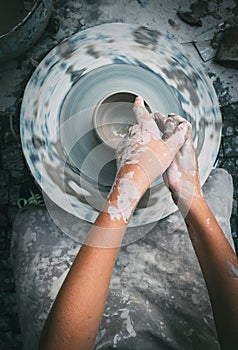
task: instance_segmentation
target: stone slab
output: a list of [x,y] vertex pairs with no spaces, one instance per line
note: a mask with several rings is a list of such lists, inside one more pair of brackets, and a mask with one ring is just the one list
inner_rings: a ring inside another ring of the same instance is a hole
[[[202,350],[200,348],[219,349],[212,313],[206,288],[199,266],[182,218],[180,214],[176,212],[167,218],[160,221],[150,230],[146,236],[131,244],[121,247],[116,263],[110,285],[110,289],[101,325],[97,337],[95,350],[112,348],[136,350],[155,349],[166,349],[170,347],[187,350]],[[14,226],[11,252],[16,284],[21,329],[23,336],[24,350],[36,350],[40,333],[50,308],[65,277],[81,245],[64,234],[53,222],[46,209],[33,208],[18,214]],[[204,191],[209,205],[234,249],[230,229],[229,221],[232,205],[232,185],[231,176],[221,169],[217,169],[212,172],[204,186]]]

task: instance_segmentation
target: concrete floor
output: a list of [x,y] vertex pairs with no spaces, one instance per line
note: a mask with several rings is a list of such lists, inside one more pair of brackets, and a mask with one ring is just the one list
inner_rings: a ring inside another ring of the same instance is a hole
[[223,119],[223,134],[217,165],[224,168],[233,176],[234,186],[234,202],[231,223],[233,238],[238,249],[237,225],[238,173],[238,71],[233,69],[218,65],[213,59],[214,53],[209,44],[216,30],[225,21],[235,17],[235,1],[207,1],[209,11],[201,15],[202,27],[192,27],[181,20],[177,14],[177,10],[188,10],[192,1],[184,0],[176,1],[168,0],[164,1],[134,0],[113,1],[109,0],[96,1],[92,0],[55,0],[54,4],[53,15],[54,20],[37,43],[23,55],[0,66],[0,255],[0,349],[21,349],[21,338],[17,315],[16,297],[10,263],[9,254],[11,235],[11,226],[15,215],[18,210],[17,203],[20,185],[28,179],[30,175],[22,154],[19,137],[19,114],[22,95],[26,84],[38,63],[50,49],[66,37],[76,32],[101,23],[110,22],[125,22],[146,25],[153,29],[157,28],[188,47],[200,60],[204,60],[205,68],[212,80],[220,103]]

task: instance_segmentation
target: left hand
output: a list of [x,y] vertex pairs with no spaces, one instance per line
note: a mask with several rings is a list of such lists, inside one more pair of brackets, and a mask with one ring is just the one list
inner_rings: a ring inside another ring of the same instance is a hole
[[[135,186],[144,191],[148,188],[155,179],[163,174],[170,165],[178,151],[184,144],[188,129],[188,126],[186,122],[180,124],[174,129],[172,134],[165,140],[161,139],[161,134],[153,117],[145,108],[143,98],[138,96],[135,101],[134,106],[134,111],[138,124],[134,125],[130,128],[127,136],[121,141],[116,150],[117,167],[118,167],[117,179],[124,176],[127,173],[133,171],[140,174],[140,176],[132,177],[130,180],[134,182]],[[141,176],[147,179],[145,189],[140,180]]]
[[165,183],[171,192],[174,202],[178,205],[180,209],[187,208],[188,209],[194,197],[203,197],[202,191],[199,179],[198,160],[192,138],[192,127],[190,123],[180,116],[175,114],[170,114],[167,116],[157,112],[154,117],[160,129],[163,133],[162,140],[169,138],[175,128],[181,123],[187,123],[187,128],[188,130],[185,142],[176,155],[174,159],[166,171],[163,175]]
[[130,128],[128,134],[119,144],[116,150],[117,167],[118,169],[116,178],[113,186],[108,198],[108,203],[105,209],[110,216],[112,222],[116,221],[128,224],[131,217],[139,201],[145,192],[150,186],[153,181],[164,173],[171,163],[177,153],[184,143],[187,132],[187,123],[182,123],[174,129],[173,133],[168,139],[164,140],[160,137],[160,132],[154,120],[145,107],[142,97],[137,97],[134,104],[134,112],[138,123]]

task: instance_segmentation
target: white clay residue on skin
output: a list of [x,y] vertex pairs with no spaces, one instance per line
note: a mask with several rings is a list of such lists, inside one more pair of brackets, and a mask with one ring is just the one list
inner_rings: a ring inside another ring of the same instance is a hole
[[143,98],[138,96],[140,98],[141,102],[142,105],[136,105],[133,107],[133,111],[135,115],[139,125],[143,130],[148,132],[152,135],[154,139],[156,139],[160,138],[160,132],[154,119],[153,120],[153,115],[148,112],[145,107],[144,104]]
[[160,137],[160,132],[154,120],[152,119],[150,120],[143,120],[142,124],[145,131],[149,131],[152,135],[155,140],[159,139]]
[[[121,214],[116,207],[112,205],[109,205],[108,210],[109,216],[110,214],[110,218],[112,221],[116,220],[120,220],[121,218]],[[110,200],[109,203],[110,204]]]
[[214,230],[213,226],[211,224],[211,219],[210,218],[206,218],[205,222],[207,226],[207,229],[211,232],[215,231]]
[[180,184],[181,179],[182,175],[182,174],[176,161],[173,161],[171,165],[171,166],[173,170],[173,183]]
[[[126,164],[135,164],[139,162],[138,157],[139,159],[139,154],[143,152],[145,152],[149,149],[146,147],[140,147],[140,145],[144,145],[144,146],[150,142],[151,138],[151,137],[150,133],[142,133],[140,127],[138,131],[138,128],[136,128],[140,126],[137,125],[130,130],[129,136],[124,139],[123,140],[118,146],[116,150],[117,156],[117,161],[118,167],[119,169]],[[136,131],[135,133],[133,132]]]
[[238,278],[238,266],[237,266],[230,261],[228,260],[226,260],[226,267],[228,272],[230,276],[234,278]]
[[136,146],[138,147],[138,145],[146,145],[151,141],[151,136],[152,136],[150,132],[149,133],[147,129],[144,129],[142,124],[138,125],[134,125],[130,130],[129,137],[131,137],[133,140],[135,144],[139,144]]
[[135,164],[139,163],[139,160],[138,159],[135,159],[133,160],[128,161],[125,163],[129,165],[130,164]]
[[125,125],[123,125],[117,130],[113,130],[112,133],[116,138],[124,138],[126,136],[131,125],[129,121],[126,121]]
[[134,201],[139,199],[140,197],[140,192],[130,180],[132,179],[134,175],[134,174],[133,170],[122,177],[124,178],[120,178],[118,184],[118,193],[117,199],[115,205],[113,205],[109,200],[109,203],[108,212],[112,221],[116,219],[116,220],[120,220],[122,218],[125,223],[127,223],[132,214],[133,209]]
[[[194,185],[191,181],[187,180],[183,181],[183,186],[182,190],[180,194],[180,197],[184,199],[191,198],[194,196],[194,189],[195,189]],[[181,174],[180,175],[181,177]]]
[[140,106],[134,106],[133,108],[133,112],[135,113],[138,123],[141,123],[145,118],[145,111],[144,107]]
[[163,155],[166,159],[169,155],[170,156],[169,152],[163,152]]
[[133,110],[135,114],[138,124],[134,125],[130,128],[127,136],[119,144],[116,150],[118,167],[119,168],[126,164],[135,164],[139,162],[139,157],[140,153],[144,152],[149,151],[149,147],[145,147],[151,142],[152,137],[155,141],[156,140],[160,139],[160,132],[155,121],[149,113],[146,113],[144,106],[134,106]]
[[132,179],[134,175],[134,171],[132,171],[128,172],[128,173],[123,176],[128,179]]

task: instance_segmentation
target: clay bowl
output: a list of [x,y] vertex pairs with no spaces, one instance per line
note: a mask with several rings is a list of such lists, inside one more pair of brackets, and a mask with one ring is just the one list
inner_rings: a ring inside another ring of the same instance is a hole
[[52,0],[30,0],[26,1],[22,0],[9,0],[7,1],[2,1],[0,8],[0,61],[6,61],[19,55],[29,48],[32,44],[36,42],[46,27],[52,10]]
[[[129,128],[133,125],[137,123],[133,110],[133,107],[136,96],[137,96],[135,92],[130,91],[126,90],[122,91],[119,90],[108,95],[104,96],[104,98],[98,102],[93,114],[93,125],[98,136],[102,142],[112,149],[116,149],[121,140],[125,137],[128,132]],[[145,105],[150,113],[152,112],[145,100]]]
[[[151,111],[159,111],[165,114],[173,113],[180,114],[193,124],[193,139],[198,155],[201,182],[204,183],[212,168],[218,152],[221,134],[221,115],[215,91],[201,64],[174,41],[158,32],[142,27],[125,24],[112,23],[102,25],[77,33],[54,48],[37,67],[26,88],[21,109],[21,135],[23,151],[32,173],[44,192],[56,205],[76,217],[93,223],[109,192],[116,173],[115,153],[114,149],[128,129],[135,121],[131,108],[136,95],[142,95]],[[174,212],[177,208],[172,202],[171,195],[160,177],[155,181],[142,199],[129,225],[133,227],[154,222]]]

